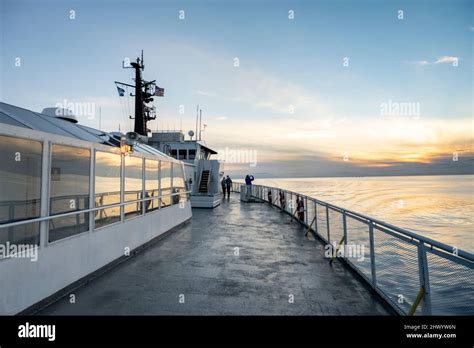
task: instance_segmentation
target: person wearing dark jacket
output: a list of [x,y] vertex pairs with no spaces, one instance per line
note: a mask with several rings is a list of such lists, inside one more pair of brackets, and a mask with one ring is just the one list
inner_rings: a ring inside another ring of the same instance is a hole
[[226,179],[225,175],[222,179],[221,184],[221,186],[224,197],[225,199],[226,189]]
[[248,175],[248,173],[245,178],[245,181],[246,185],[252,185],[252,180],[253,182],[254,178],[252,175]]
[[298,197],[297,200],[297,209],[298,219],[302,222],[304,222],[304,218],[305,212],[304,203],[303,199]]
[[251,198],[250,197],[252,192],[252,187],[251,189],[252,182],[254,179],[255,178],[251,175],[247,174],[245,178],[246,190],[245,195],[247,200]]
[[284,210],[285,208],[285,196],[281,189],[279,192],[279,197],[281,210]]
[[[232,181],[230,177],[229,176],[228,174],[225,180],[226,187],[227,191],[228,198],[230,198],[230,193],[232,185]],[[224,196],[225,198],[225,194],[224,192]]]

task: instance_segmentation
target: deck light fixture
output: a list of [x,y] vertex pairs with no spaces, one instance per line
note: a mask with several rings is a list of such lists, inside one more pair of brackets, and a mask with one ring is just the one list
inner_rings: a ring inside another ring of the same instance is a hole
[[133,151],[133,147],[138,140],[139,138],[139,134],[135,132],[127,132],[124,137],[123,135],[121,138],[121,143],[120,150],[121,148],[121,153],[126,155],[132,153]]

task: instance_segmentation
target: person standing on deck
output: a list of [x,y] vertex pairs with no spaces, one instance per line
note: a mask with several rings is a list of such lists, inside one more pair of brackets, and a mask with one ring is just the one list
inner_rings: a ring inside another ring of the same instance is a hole
[[304,207],[304,203],[303,199],[298,197],[297,200],[297,209],[298,217],[300,221],[300,222],[304,222],[304,214],[305,210]]
[[225,199],[226,189],[226,178],[224,175],[221,182],[221,186],[224,197]]
[[246,198],[247,200],[250,199],[251,193],[251,188],[252,182],[254,179],[255,178],[251,175],[247,174],[245,178],[246,190]]
[[268,201],[271,205],[273,203],[272,196],[272,191],[270,188],[268,191]]
[[285,208],[285,196],[281,189],[279,192],[279,197],[281,210],[284,210]]
[[[232,181],[228,174],[225,181],[227,192],[228,198],[230,198],[230,190],[231,192]],[[225,197],[225,191],[224,193],[224,199]]]

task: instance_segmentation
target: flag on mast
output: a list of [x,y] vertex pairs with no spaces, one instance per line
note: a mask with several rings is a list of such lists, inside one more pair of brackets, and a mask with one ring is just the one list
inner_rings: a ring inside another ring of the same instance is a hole
[[154,96],[158,96],[163,97],[164,95],[164,88],[161,88],[157,86],[155,86],[155,91]]
[[116,86],[117,88],[118,93],[120,97],[123,97],[125,94],[125,90],[121,88],[118,86]]

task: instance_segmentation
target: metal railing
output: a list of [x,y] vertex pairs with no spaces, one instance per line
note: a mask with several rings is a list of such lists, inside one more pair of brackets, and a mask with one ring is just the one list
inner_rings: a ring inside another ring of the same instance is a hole
[[[46,223],[65,218],[93,213],[98,214],[102,211],[113,208],[120,208],[120,215],[116,221],[112,222],[107,222],[102,225],[97,225],[102,219],[92,219],[92,225],[89,221],[86,223],[87,228],[82,231],[73,233],[72,235],[80,234],[92,231],[102,227],[116,223],[121,223],[125,222],[127,213],[125,210],[126,205],[136,204],[136,215],[140,216],[164,209],[170,206],[183,203],[188,201],[190,192],[184,189],[179,189],[179,191],[155,196],[143,196],[140,191],[138,194],[142,197],[132,200],[119,202],[111,204],[101,205],[91,208],[80,209],[39,217],[35,217],[8,222],[0,223],[0,232],[13,228],[41,223]],[[17,240],[13,243],[27,244],[31,244],[28,240],[38,238],[38,241],[33,243],[43,247],[39,242],[40,235],[41,231],[38,229],[34,236],[30,236],[23,242]],[[158,199],[158,207],[154,209],[147,209],[147,203]],[[49,233],[56,229],[47,223],[45,232],[49,237]],[[163,202],[163,198],[170,199],[169,203]],[[63,238],[54,241],[54,243],[60,242]],[[109,193],[104,193],[97,196],[111,194]],[[6,258],[0,257],[1,260]],[[142,208],[145,204],[145,209]],[[51,243],[50,241],[46,246]]]
[[[0,224],[0,229],[19,226],[28,224],[33,223],[45,221],[82,214],[86,213],[95,212],[106,209],[111,208],[118,207],[150,201],[159,199],[160,201],[164,198],[176,196],[188,195],[192,191],[184,191],[163,195],[153,196],[127,201],[120,202],[112,204],[98,206],[93,208],[84,209],[78,210],[40,217],[32,218]],[[172,205],[180,203],[176,202]],[[108,192],[103,195],[109,194]]]
[[[291,222],[297,211],[296,199],[302,200],[305,214],[295,219],[326,244],[325,248],[329,262],[338,257],[354,270],[388,303],[401,315],[421,314],[426,315],[447,315],[451,314],[474,315],[474,254],[417,234],[413,232],[365,215],[307,196],[287,190],[260,185],[244,185],[240,183],[234,183],[232,188],[234,192],[240,192],[241,188],[247,190],[246,194],[258,200],[268,202],[291,215]],[[268,192],[271,192],[272,202],[268,201]],[[279,201],[281,191],[283,202]]]

